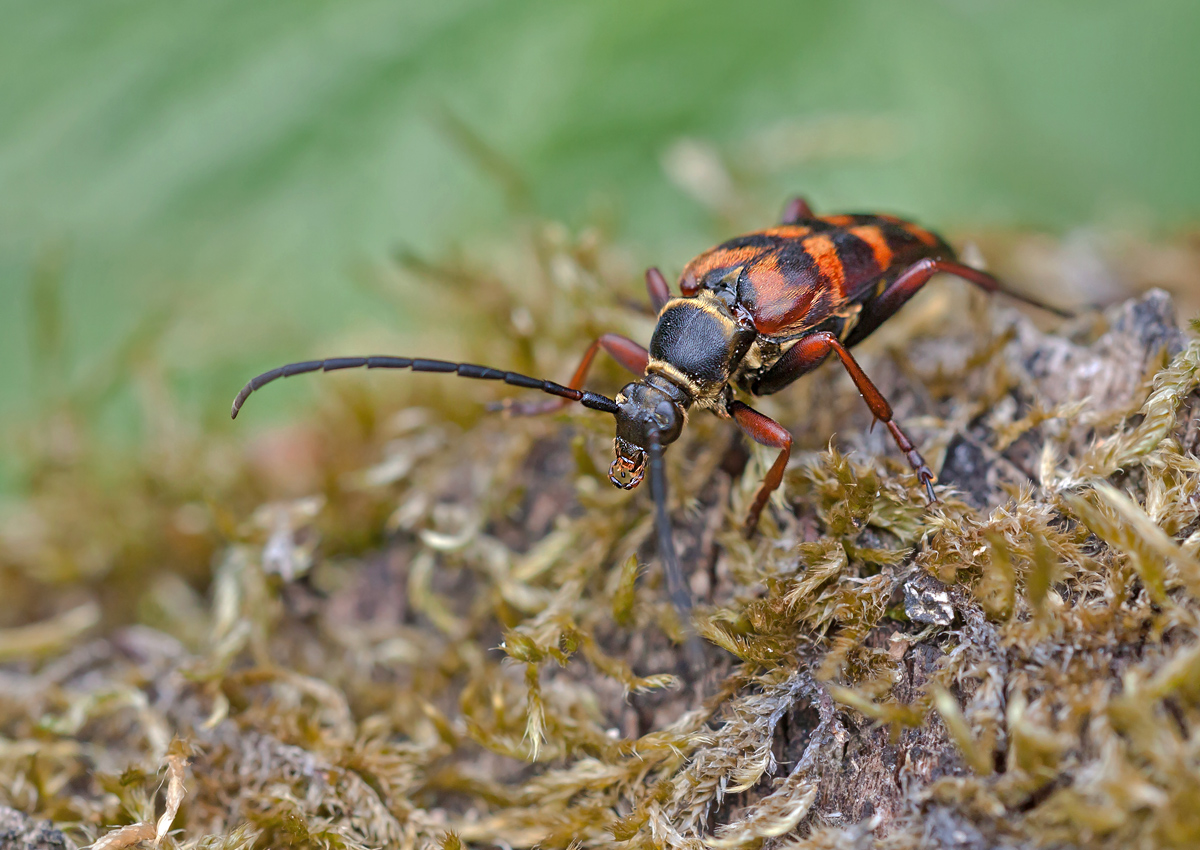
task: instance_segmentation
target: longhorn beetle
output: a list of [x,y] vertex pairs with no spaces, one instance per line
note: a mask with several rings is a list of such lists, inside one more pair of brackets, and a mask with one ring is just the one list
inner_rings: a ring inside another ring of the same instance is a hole
[[[503,407],[517,415],[547,413],[574,402],[615,416],[615,458],[608,473],[613,485],[628,490],[637,487],[649,465],[659,550],[672,602],[686,615],[692,600],[676,558],[668,512],[663,450],[678,438],[691,408],[707,409],[733,422],[752,440],[780,451],[756,493],[743,526],[751,535],[771,494],[781,483],[793,440],[786,428],[735,398],[734,386],[754,397],[778,392],[834,354],[842,362],[876,420],[884,422],[933,503],[935,476],[894,418],[889,404],[849,351],[904,305],[937,272],[951,273],[989,292],[1003,292],[1026,303],[1067,317],[1071,314],[1005,289],[994,276],[962,264],[941,237],[908,221],[880,214],[816,215],[802,198],[788,203],[781,225],[735,238],[706,251],[687,264],[679,279],[680,297],[673,297],[662,272],[650,267],[644,278],[658,319],[648,349],[621,335],[606,333],[589,346],[568,385],[474,364],[389,356],[348,357],[292,363],[256,376],[238,394],[231,409],[234,419],[250,394],[273,380],[302,373],[363,367],[449,373],[537,390],[557,397],[541,402],[509,400]],[[638,377],[613,398],[583,389],[592,361],[601,349]]]

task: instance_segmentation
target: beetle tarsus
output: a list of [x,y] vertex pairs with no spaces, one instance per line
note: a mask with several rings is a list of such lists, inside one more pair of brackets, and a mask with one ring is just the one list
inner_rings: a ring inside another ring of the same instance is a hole
[[931,506],[939,502],[933,486],[934,478],[927,468],[923,474],[920,470],[918,473],[918,478],[924,485],[926,491],[927,505]]

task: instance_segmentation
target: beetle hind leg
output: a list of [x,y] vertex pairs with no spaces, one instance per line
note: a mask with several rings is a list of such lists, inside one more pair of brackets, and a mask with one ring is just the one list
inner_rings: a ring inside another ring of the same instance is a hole
[[925,258],[908,267],[876,297],[866,302],[858,324],[845,340],[846,346],[853,346],[895,313],[937,273],[952,274],[971,283],[989,293],[1000,293],[1029,305],[1065,318],[1072,318],[1072,313],[1045,303],[1033,297],[1011,290],[991,274],[960,263],[941,259]]

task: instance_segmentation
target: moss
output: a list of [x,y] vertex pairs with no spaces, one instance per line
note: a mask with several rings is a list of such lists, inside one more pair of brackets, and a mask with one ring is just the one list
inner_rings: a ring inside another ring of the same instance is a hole
[[[1193,846],[1200,837],[1200,621],[1200,462],[1196,455],[1200,342],[1175,330],[1166,297],[1153,293],[1050,334],[997,301],[968,314],[964,335],[901,337],[903,348],[864,347],[864,361],[941,474],[941,502],[931,508],[842,375],[827,368],[763,405],[796,433],[799,451],[756,539],[742,540],[738,521],[770,456],[731,437],[725,423],[699,415],[668,456],[681,560],[689,567],[706,661],[700,673],[684,662],[686,631],[668,602],[655,555],[647,493],[619,493],[603,479],[611,426],[582,410],[526,421],[485,416],[479,404],[507,391],[418,376],[392,383],[343,382],[294,441],[317,472],[310,492],[252,508],[263,465],[208,436],[174,443],[170,465],[151,455],[134,462],[115,491],[97,487],[86,462],[48,474],[0,539],[6,595],[0,654],[0,804],[52,821],[77,843],[132,834],[183,847],[789,846]],[[559,377],[582,340],[614,327],[644,338],[650,323],[620,303],[632,276],[615,247],[550,226],[535,229],[493,269],[424,263],[409,271],[439,282],[448,308],[465,317],[463,357]],[[196,558],[216,553],[211,575],[197,575]],[[69,535],[61,522],[78,514],[91,518]]]

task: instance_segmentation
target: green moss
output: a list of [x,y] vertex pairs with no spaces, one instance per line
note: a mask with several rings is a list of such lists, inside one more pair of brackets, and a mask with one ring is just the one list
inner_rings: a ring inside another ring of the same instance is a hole
[[[1091,327],[1080,319],[1071,338],[1042,332],[998,303],[972,319],[985,333],[906,342],[903,370],[891,353],[867,346],[863,358],[948,483],[932,508],[834,368],[763,404],[798,435],[799,451],[756,539],[742,540],[738,524],[767,458],[756,454],[741,473],[725,422],[697,415],[668,457],[679,545],[699,602],[694,627],[705,640],[703,670],[686,663],[688,632],[665,597],[645,493],[619,493],[599,473],[610,449],[610,424],[583,411],[511,421],[482,415],[479,403],[511,391],[482,385],[466,393],[421,375],[389,384],[348,381],[288,440],[315,474],[305,498],[275,498],[255,513],[248,482],[263,479],[261,459],[197,435],[162,456],[136,460],[115,490],[97,487],[87,464],[48,473],[1,539],[5,596],[0,656],[0,803],[57,822],[80,844],[125,823],[151,823],[165,808],[159,771],[176,735],[192,750],[184,800],[167,843],[182,847],[747,846],[832,846],[854,839],[891,848],[937,845],[944,835],[978,836],[980,846],[1019,843],[1130,847],[1191,846],[1200,835],[1200,766],[1193,743],[1200,726],[1200,465],[1194,452],[1200,342],[1146,328],[1163,303],[1151,296]],[[422,267],[444,281],[456,314],[472,316],[461,356],[559,377],[582,340],[614,327],[644,337],[649,323],[618,304],[633,277],[614,248],[548,226],[512,248],[503,272]],[[1118,393],[1081,382],[1095,365],[1133,375]],[[214,454],[230,465],[216,481],[207,465]],[[188,572],[215,550],[213,574]],[[1040,373],[1031,366],[1054,354],[1061,367]]]

